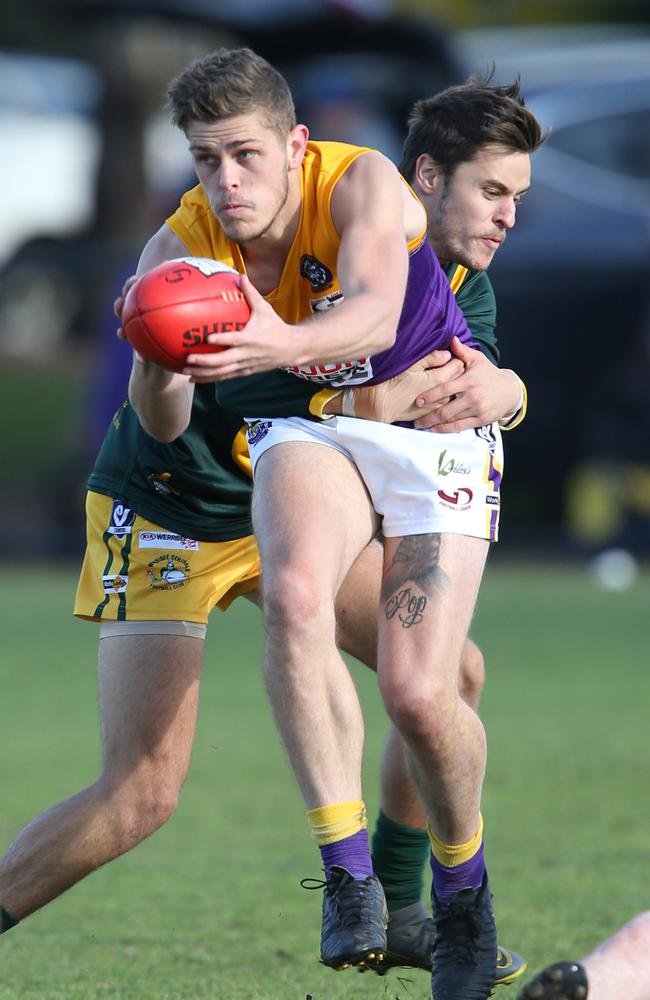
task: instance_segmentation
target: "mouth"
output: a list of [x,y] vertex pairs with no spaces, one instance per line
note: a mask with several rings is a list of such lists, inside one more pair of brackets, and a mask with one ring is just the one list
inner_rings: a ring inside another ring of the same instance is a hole
[[220,206],[217,214],[233,215],[237,214],[248,209],[251,206],[241,203],[230,203]]
[[504,241],[504,237],[500,236],[485,236],[480,239],[492,249],[497,250]]

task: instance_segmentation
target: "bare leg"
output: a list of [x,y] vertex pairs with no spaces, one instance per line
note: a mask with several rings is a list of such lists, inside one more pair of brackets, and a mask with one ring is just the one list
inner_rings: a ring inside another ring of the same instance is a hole
[[627,923],[611,937],[601,944],[581,962],[587,972],[589,1000],[650,1000],[650,911],[645,911]]
[[253,516],[264,569],[263,595],[267,641],[265,676],[272,708],[307,809],[361,799],[361,758],[363,742],[363,720],[355,686],[336,646],[334,600],[346,572],[376,530],[376,519],[358,471],[342,454],[326,446],[302,443],[274,446],[256,463]]
[[479,809],[486,754],[485,736],[480,719],[458,694],[458,676],[461,653],[471,619],[489,543],[460,535],[418,535],[385,540],[386,562],[379,627],[380,647],[378,670],[380,685],[388,711],[408,747],[409,763],[433,830],[446,844],[462,844],[475,836],[479,823]]
[[[375,671],[377,661],[377,618],[379,607],[383,558],[382,544],[375,540],[363,550],[351,568],[339,590],[336,604],[338,645]],[[382,758],[381,773],[381,808],[385,815],[404,826],[422,829],[426,827],[426,816],[409,772],[403,742],[392,726],[388,734]],[[483,656],[477,645],[468,638],[463,647],[460,669],[459,683],[461,698],[477,712],[485,677]]]
[[188,636],[134,636],[106,637],[99,642],[99,695],[101,719],[103,764],[101,776],[93,784],[36,817],[18,836],[0,861],[0,903],[15,919],[22,919],[55,898],[102,865],[136,846],[164,823],[172,815],[188,768],[194,735],[204,642]]

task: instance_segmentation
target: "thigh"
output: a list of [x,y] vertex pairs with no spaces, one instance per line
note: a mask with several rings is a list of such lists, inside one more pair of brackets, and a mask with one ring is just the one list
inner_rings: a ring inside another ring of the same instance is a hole
[[126,504],[105,495],[89,492],[86,505],[87,545],[75,601],[74,614],[95,621],[138,621],[183,620],[205,623],[215,603],[224,611],[234,598],[258,587],[260,572],[259,555],[254,537],[250,535],[224,542],[199,541],[185,537],[142,518]]
[[346,447],[368,486],[374,507],[382,516],[382,532],[387,537],[434,533],[456,533],[497,541],[504,450],[497,424],[453,434],[437,434],[391,425],[381,425],[359,419],[337,418],[337,441]]
[[188,767],[195,730],[204,647],[204,640],[180,635],[140,635],[106,637],[99,642],[99,693],[104,769],[117,779],[125,778],[136,769],[148,764],[163,768],[182,782]]
[[389,676],[398,683],[408,683],[418,675],[435,678],[437,683],[456,691],[461,654],[473,613],[489,546],[487,540],[456,534],[428,534],[386,539],[379,620],[379,677]]
[[374,538],[363,550],[353,564],[339,589],[336,600],[337,642],[341,649],[352,655],[371,668],[376,670],[377,638],[377,625],[383,566],[383,550],[381,542]]
[[256,463],[253,496],[253,520],[264,569],[263,578],[265,590],[269,585],[277,568],[317,567],[318,579],[324,588],[335,593],[349,568],[365,545],[372,539],[377,527],[377,519],[361,476],[350,460],[338,450],[325,444],[295,441],[280,443],[264,452]]

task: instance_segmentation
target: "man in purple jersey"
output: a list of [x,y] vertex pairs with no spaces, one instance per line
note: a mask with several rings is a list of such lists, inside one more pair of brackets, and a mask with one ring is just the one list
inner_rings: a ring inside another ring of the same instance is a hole
[[[384,895],[370,865],[360,774],[364,726],[354,686],[336,647],[334,600],[342,579],[382,523],[385,553],[377,674],[388,711],[406,744],[413,775],[427,809],[433,854],[435,939],[432,984],[435,1000],[485,1000],[492,990],[496,958],[496,935],[483,856],[480,796],[485,760],[485,738],[480,720],[458,696],[458,667],[490,540],[496,538],[502,461],[499,428],[493,425],[443,436],[360,420],[345,412],[324,426],[298,420],[254,420],[249,443],[256,470],[254,514],[265,571],[264,596],[268,636],[267,681],[272,705],[304,798],[326,871],[321,952],[325,964],[368,963],[386,948]],[[242,258],[249,277],[241,281],[253,313],[244,335],[226,335],[220,355],[191,361],[186,372],[198,380],[230,378],[284,366],[318,382],[343,386],[392,376],[436,346],[447,346],[455,332],[467,343],[472,341],[436,258],[423,241],[426,217],[383,157],[371,151],[339,151],[318,143],[307,149],[305,126],[295,125],[288,91],[270,107],[268,77],[262,89],[240,64],[232,75],[229,55],[221,52],[191,67],[170,88],[175,119],[188,133],[201,186],[217,225],[210,221],[207,248]],[[287,266],[290,253],[295,260],[329,260],[332,309],[321,309],[317,287],[310,314],[289,307],[305,289]],[[153,434],[159,420],[168,434],[182,431],[183,400],[179,394],[177,411],[149,409]],[[507,154],[515,158],[518,189],[529,185],[529,145],[523,144]],[[184,238],[187,247],[208,216],[200,199]],[[309,156],[320,157],[325,171],[309,166],[312,187],[300,183]],[[311,239],[325,247],[317,255]],[[521,125],[521,107],[512,113]]]
[[[266,677],[272,706],[307,807],[311,829],[320,848],[326,872],[321,953],[325,964],[369,963],[386,948],[384,895],[370,863],[361,782],[363,720],[353,683],[336,647],[334,599],[345,574],[381,525],[385,554],[379,630],[378,678],[387,709],[406,745],[412,772],[427,811],[432,852],[435,933],[432,984],[435,1000],[485,1000],[492,988],[496,959],[496,934],[483,855],[480,797],[485,763],[485,737],[480,720],[458,695],[458,667],[489,545],[497,533],[502,454],[497,425],[439,436],[407,427],[381,426],[346,415],[319,426],[305,419],[269,420],[255,411],[248,445],[256,468],[253,513],[264,569],[263,591],[268,639]],[[389,378],[436,346],[446,347],[454,334],[470,343],[469,332],[437,259],[422,237],[426,221],[379,154],[365,152],[341,170],[334,151],[315,146],[327,169],[328,196],[319,201],[319,174],[300,184],[307,130],[289,120],[281,126],[286,178],[267,154],[263,95],[248,88],[245,100],[218,112],[214,106],[221,85],[231,98],[238,84],[222,57],[186,71],[170,89],[175,118],[188,132],[202,188],[221,229],[213,231],[217,247],[242,256],[250,279],[242,282],[253,313],[245,334],[220,341],[227,349],[188,368],[193,377],[221,379],[281,366],[316,382],[343,387]],[[288,308],[301,288],[287,267],[289,252],[301,260],[329,261],[329,289],[314,288],[311,317]],[[516,161],[517,187],[525,190],[530,180],[529,145],[522,137],[521,147],[507,153]],[[264,199],[272,196],[278,215],[267,216]],[[522,109],[512,108],[517,123],[522,124]],[[259,292],[272,296],[276,312]]]

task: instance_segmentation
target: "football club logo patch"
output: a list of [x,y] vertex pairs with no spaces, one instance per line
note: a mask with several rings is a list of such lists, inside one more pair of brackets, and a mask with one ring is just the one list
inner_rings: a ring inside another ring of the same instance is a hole
[[189,577],[191,567],[188,561],[179,556],[166,554],[158,557],[148,564],[147,575],[150,579],[150,587],[156,589],[171,590],[181,588]]

